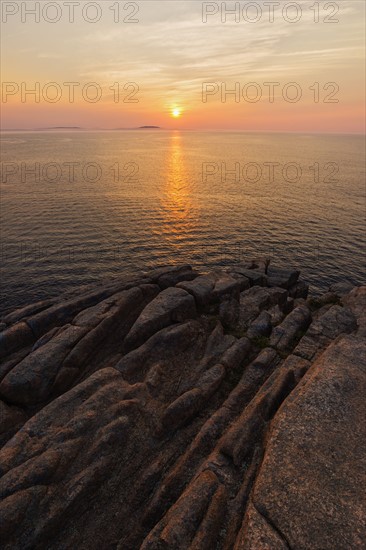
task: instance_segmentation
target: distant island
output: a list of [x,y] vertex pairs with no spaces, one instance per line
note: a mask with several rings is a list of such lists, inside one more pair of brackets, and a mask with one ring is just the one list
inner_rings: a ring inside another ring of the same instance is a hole
[[83,130],[83,128],[82,127],[74,126],[56,126],[54,127],[37,128],[34,130],[39,131],[60,130]]
[[144,126],[128,128],[114,128],[110,129],[106,128],[87,128],[76,126],[60,126],[37,128],[32,128],[24,129],[20,128],[14,129],[1,129],[1,132],[23,132],[46,131],[125,131],[145,129],[163,129],[159,126],[149,125],[144,125]]

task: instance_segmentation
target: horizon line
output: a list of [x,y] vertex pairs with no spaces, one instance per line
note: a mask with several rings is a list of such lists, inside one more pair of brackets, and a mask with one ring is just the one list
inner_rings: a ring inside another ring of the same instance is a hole
[[296,131],[286,130],[256,130],[232,128],[190,128],[162,127],[155,125],[146,125],[142,126],[130,127],[106,128],[94,127],[62,126],[34,128],[0,128],[0,133],[13,132],[63,132],[68,131],[72,132],[113,131],[153,130],[189,132],[238,132],[252,134],[292,134],[325,135],[349,135],[366,136],[366,130],[363,132],[345,132],[337,131],[333,132],[327,131],[311,131],[300,130]]

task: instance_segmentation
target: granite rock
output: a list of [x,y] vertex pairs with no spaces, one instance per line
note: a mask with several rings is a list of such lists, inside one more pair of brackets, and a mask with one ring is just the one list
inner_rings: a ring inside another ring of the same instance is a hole
[[3,317],[0,343],[0,537],[3,550],[63,550],[67,548],[133,550],[137,548],[208,550],[354,549],[364,547],[366,510],[362,490],[365,462],[365,383],[366,287],[338,287],[320,297],[306,299],[308,289],[296,269],[276,269],[264,258],[200,274],[187,265],[163,266],[131,281],[123,280],[28,306]]

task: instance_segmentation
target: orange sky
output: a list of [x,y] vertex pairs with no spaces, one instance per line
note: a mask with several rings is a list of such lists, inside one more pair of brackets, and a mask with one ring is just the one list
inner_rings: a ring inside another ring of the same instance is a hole
[[[273,13],[274,21],[269,21],[269,13],[264,9],[258,22],[248,22],[240,11],[235,15],[220,13],[219,4],[178,0],[173,2],[146,0],[134,3],[129,7],[120,1],[119,23],[113,20],[118,15],[110,8],[117,3],[105,0],[96,4],[100,6],[99,20],[95,24],[84,19],[81,11],[89,2],[80,1],[71,24],[64,2],[59,2],[60,11],[39,12],[40,22],[34,20],[36,16],[22,12],[21,4],[32,5],[36,2],[1,2],[10,6],[2,16],[2,85],[1,116],[3,128],[35,128],[53,126],[80,126],[90,128],[134,127],[151,124],[169,128],[352,133],[364,132],[364,105],[365,83],[364,57],[365,33],[364,2],[357,0],[340,3],[339,13],[332,13],[326,2],[320,2],[319,22],[314,22],[313,2],[298,2],[302,12],[297,22],[290,23],[283,14],[284,1]],[[72,99],[70,82],[74,83],[74,101]],[[288,11],[287,18],[294,18],[297,13]],[[173,109],[179,110],[179,117],[172,117]],[[205,11],[218,12],[207,16],[203,23]],[[89,18],[94,17],[94,11],[85,11]],[[241,11],[249,2],[240,2]],[[58,17],[59,21],[51,24],[50,19]],[[25,92],[36,88],[36,95]],[[227,7],[234,7],[234,2],[228,2]],[[298,102],[290,101],[298,94]],[[248,18],[256,15],[249,11]],[[97,93],[101,96],[93,103]]]

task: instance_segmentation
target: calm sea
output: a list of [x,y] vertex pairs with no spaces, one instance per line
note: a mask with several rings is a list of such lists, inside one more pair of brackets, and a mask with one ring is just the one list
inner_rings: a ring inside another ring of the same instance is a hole
[[1,184],[1,308],[3,312],[22,305],[68,291],[78,286],[127,275],[161,264],[191,263],[199,267],[222,265],[268,254],[277,265],[298,267],[317,292],[332,283],[349,279],[356,283],[364,282],[365,224],[365,139],[360,136],[322,136],[278,134],[252,134],[237,132],[202,132],[151,130],[126,131],[10,132],[1,134],[2,165]]

